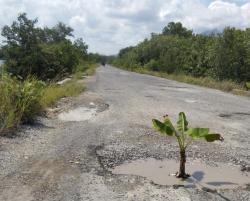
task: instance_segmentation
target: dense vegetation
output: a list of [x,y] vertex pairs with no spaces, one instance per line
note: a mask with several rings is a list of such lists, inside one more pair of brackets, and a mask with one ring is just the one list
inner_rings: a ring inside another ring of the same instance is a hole
[[196,34],[184,27],[179,23],[170,22],[163,30],[162,33],[158,34],[152,33],[150,39],[146,39],[134,47],[129,47],[122,49],[117,57],[113,62],[114,64],[131,70],[142,69],[152,71],[163,72],[169,74],[183,74],[195,77],[210,77],[219,81],[226,80],[230,80],[239,83],[250,81],[250,29],[241,30],[239,29],[228,27],[224,29],[222,33],[218,34],[212,34],[208,35]]
[[[55,26],[51,28],[46,27],[42,28],[36,26],[38,19],[32,20],[28,19],[26,13],[18,15],[17,21],[14,21],[11,26],[5,25],[2,30],[2,35],[5,39],[4,44],[0,50],[0,58],[6,62],[1,66],[0,89],[0,135],[8,134],[16,128],[22,123],[31,122],[34,120],[34,116],[41,112],[44,108],[56,102],[60,98],[75,95],[79,93],[84,89],[83,85],[78,83],[76,78],[81,78],[83,74],[90,74],[94,72],[95,64],[101,57],[97,55],[90,55],[87,51],[88,47],[81,38],[73,41],[73,29],[60,22]],[[56,81],[74,73],[72,80],[62,85],[57,85]]]
[[7,71],[13,75],[26,78],[30,75],[34,75],[39,79],[45,80],[59,78],[71,73],[75,70],[80,61],[87,57],[87,50],[88,46],[80,39],[75,40],[75,42],[71,42],[70,37],[73,37],[73,29],[60,22],[55,26],[51,28],[46,27],[44,28],[36,27],[37,19],[33,20],[28,19],[25,13],[18,15],[17,21],[14,21],[11,26],[5,25],[2,30],[2,36],[6,38],[4,47],[2,47],[3,57],[5,61]]

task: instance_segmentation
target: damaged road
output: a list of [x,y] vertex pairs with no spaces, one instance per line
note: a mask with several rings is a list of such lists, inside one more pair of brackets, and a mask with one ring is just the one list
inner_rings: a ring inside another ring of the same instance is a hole
[[0,138],[0,201],[36,201],[40,200],[57,201],[78,201],[82,200],[105,201],[113,201],[172,200],[193,201],[212,200],[234,200],[245,201],[250,200],[250,182],[244,185],[240,185],[235,188],[212,190],[208,188],[196,187],[187,188],[180,185],[159,185],[146,178],[136,175],[112,174],[111,170],[119,165],[138,160],[151,158],[159,160],[178,160],[177,145],[175,141],[155,133],[152,128],[151,119],[167,114],[174,119],[180,111],[184,111],[187,115],[192,126],[210,127],[213,131],[221,133],[226,140],[222,143],[215,143],[195,142],[186,153],[189,161],[195,160],[215,168],[219,164],[237,168],[244,174],[249,174],[250,170],[250,112],[250,98],[241,97],[219,91],[186,84],[146,75],[137,74],[107,66],[98,68],[95,76],[87,79],[87,91],[77,97],[64,98],[53,108],[47,110],[46,117],[39,117],[39,123],[32,126],[24,126],[16,138]]

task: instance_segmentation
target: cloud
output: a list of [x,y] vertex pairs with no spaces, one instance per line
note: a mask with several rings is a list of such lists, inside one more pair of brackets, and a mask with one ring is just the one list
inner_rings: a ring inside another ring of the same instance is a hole
[[147,37],[153,32],[158,32],[171,21],[181,21],[187,27],[197,32],[201,32],[213,29],[222,29],[226,26],[234,26],[240,28],[250,27],[250,4],[248,0],[217,0],[215,1],[207,0],[123,0],[52,0],[0,0],[0,27],[10,23],[16,18],[18,13],[22,12],[26,12],[30,18],[38,17],[39,21],[39,26],[52,26],[61,20],[75,29],[74,36],[81,37],[89,44],[90,51],[108,54],[113,54],[118,52],[120,48],[135,44]]

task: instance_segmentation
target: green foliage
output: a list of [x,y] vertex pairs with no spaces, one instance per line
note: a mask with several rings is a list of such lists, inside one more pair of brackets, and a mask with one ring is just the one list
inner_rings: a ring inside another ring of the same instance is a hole
[[23,82],[17,80],[6,75],[4,75],[0,82],[0,94],[1,92],[0,101],[0,135],[6,134],[8,132],[17,127],[20,123],[27,122],[31,121],[33,119],[34,115],[38,113],[41,109],[40,100],[43,94],[44,83],[33,78],[28,79]]
[[29,78],[19,84],[19,87],[18,92],[19,92],[16,97],[18,104],[18,110],[21,112],[22,116],[21,118],[22,122],[28,122],[32,121],[34,117],[37,113],[41,111],[40,99],[42,98],[43,94],[43,88],[45,87],[45,83],[34,78]]
[[183,27],[181,23],[180,22],[174,23],[176,22],[171,22],[167,25],[169,26],[164,27],[164,28],[162,32],[163,35],[176,35],[182,37],[191,37],[192,35],[192,31],[187,29],[188,28]]
[[176,137],[179,144],[179,148],[184,151],[190,144],[193,140],[201,139],[205,139],[208,142],[212,142],[218,140],[222,141],[223,139],[220,134],[209,133],[209,129],[207,128],[189,128],[188,126],[188,122],[186,118],[185,113],[181,112],[179,114],[176,129],[173,125],[168,116],[164,116],[164,121],[162,122],[156,119],[152,120],[154,128],[158,131],[162,133],[170,136],[174,136]]
[[36,75],[41,79],[45,80],[50,79],[59,80],[60,78],[72,73],[75,69],[79,63],[78,56],[76,53],[76,51],[75,47],[71,45],[72,44],[68,41],[64,41],[62,42],[50,44],[45,44],[41,46],[43,58],[43,60],[40,64],[42,68],[37,69]]
[[158,120],[154,119],[153,122],[153,126],[154,124],[155,129],[163,134],[166,134],[170,136],[173,136],[174,132],[174,128],[173,130],[172,127],[168,124],[170,123],[166,121],[163,123]]
[[113,61],[113,65],[118,65],[130,70],[134,70],[143,69],[151,71],[156,71],[171,74],[183,74],[200,78],[207,77],[213,78],[215,80],[228,80],[239,83],[244,83],[250,80],[250,29],[241,30],[233,28],[225,28],[221,34],[206,35],[196,34],[184,27],[179,23],[170,22],[163,30],[162,34],[152,34],[150,39],[145,39],[144,41],[133,47],[128,47],[121,50],[118,55]]
[[31,75],[43,80],[59,79],[73,72],[81,60],[87,59],[87,50],[88,46],[83,42],[83,39],[77,39],[73,44],[69,38],[74,36],[72,35],[73,29],[60,22],[55,26],[51,28],[46,27],[44,28],[35,27],[38,21],[37,19],[33,20],[28,19],[26,14],[25,13],[18,15],[17,21],[14,21],[11,26],[4,26],[2,30],[2,36],[6,38],[5,44],[1,51],[5,60],[6,70],[13,75],[25,79]]
[[248,91],[249,89],[250,91],[250,82],[246,82],[245,85]]
[[[51,28],[40,28],[36,26],[38,19],[29,20],[24,12],[18,16],[17,21],[14,21],[11,26],[4,26],[2,30],[2,36],[6,37],[5,45],[0,50],[0,57],[4,59],[5,63],[1,66],[0,95],[0,136],[8,133],[16,128],[22,123],[34,121],[34,117],[46,107],[54,103],[59,99],[63,97],[77,95],[84,89],[83,84],[76,79],[82,78],[82,74],[89,75],[94,73],[96,66],[93,59],[87,52],[88,47],[81,38],[72,43],[73,32],[72,28],[60,22],[55,26]],[[72,81],[66,83],[62,85],[57,85],[53,82],[74,73]],[[102,58],[97,53],[96,58]]]
[[21,81],[13,77],[7,76],[9,75],[4,75],[0,81],[0,136],[8,134],[16,129],[21,123],[25,123],[32,122],[35,116],[45,109],[47,107],[55,103],[59,99],[63,97],[70,96],[74,96],[78,94],[83,91],[84,87],[82,83],[79,83],[77,79],[74,79],[62,85],[57,85],[52,83],[46,85],[45,83],[34,78],[29,78],[23,81]]
[[181,112],[180,111],[178,118],[177,124],[175,129],[172,123],[168,116],[169,115],[164,116],[164,121],[162,122],[156,119],[152,119],[153,125],[153,127],[158,131],[164,135],[177,137],[176,138],[179,146],[180,158],[180,166],[178,174],[176,174],[177,177],[185,179],[190,176],[185,172],[186,154],[186,150],[188,146],[192,143],[192,141],[199,139],[203,139],[207,141],[208,142],[213,142],[218,140],[222,141],[223,139],[220,134],[210,133],[209,132],[209,128],[189,128],[185,113]]
[[40,104],[43,109],[49,106],[54,104],[60,99],[64,97],[70,96],[74,96],[79,94],[80,93],[84,90],[84,86],[81,84],[76,81],[78,80],[73,80],[66,83],[62,85],[52,84],[54,83],[50,84],[44,89],[42,98],[40,100]]

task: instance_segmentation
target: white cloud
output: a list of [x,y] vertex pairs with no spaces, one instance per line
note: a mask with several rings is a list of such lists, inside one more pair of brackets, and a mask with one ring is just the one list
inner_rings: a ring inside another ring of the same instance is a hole
[[11,23],[16,18],[18,13],[23,12],[27,12],[29,17],[33,18],[38,17],[40,26],[51,26],[60,21],[68,24],[74,28],[76,37],[83,37],[85,41],[89,44],[90,51],[110,54],[117,53],[120,48],[135,44],[146,37],[152,32],[159,32],[169,21],[180,21],[187,27],[192,29],[196,32],[201,32],[213,29],[221,29],[226,26],[235,26],[241,28],[250,27],[250,5],[249,1],[243,0],[218,0],[214,1],[208,0],[119,0],[53,0],[0,0],[0,26]]

